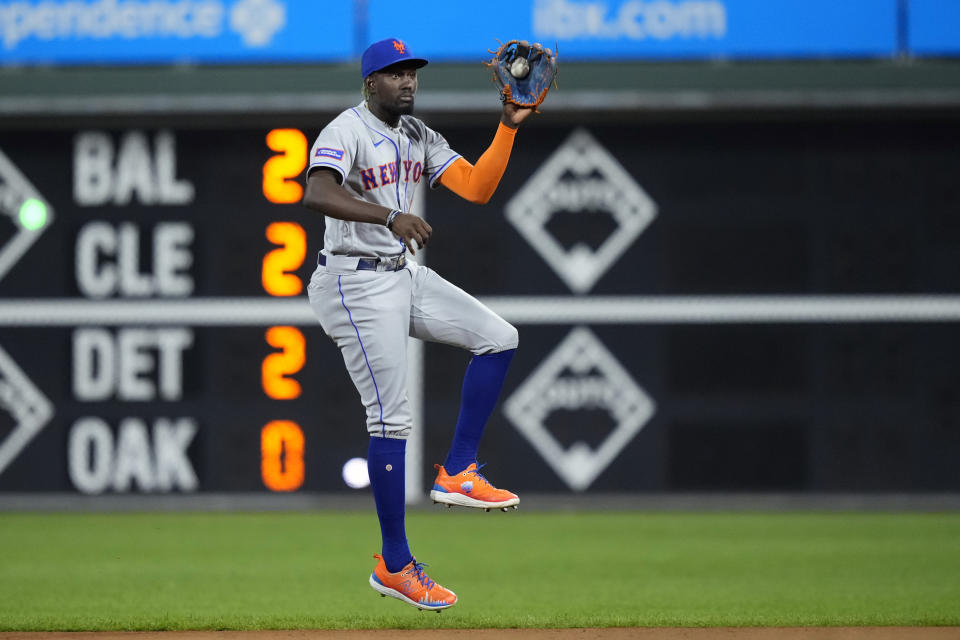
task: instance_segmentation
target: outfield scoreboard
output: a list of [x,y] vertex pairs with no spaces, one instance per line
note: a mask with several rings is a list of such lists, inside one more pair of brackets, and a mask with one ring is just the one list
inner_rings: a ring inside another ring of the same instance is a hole
[[304,131],[292,127],[235,131],[148,129],[5,132],[0,150],[0,193],[3,207],[0,266],[3,324],[0,328],[0,408],[0,490],[74,490],[91,494],[132,491],[344,489],[340,470],[351,455],[364,455],[363,411],[333,346],[312,318],[305,289],[322,241],[323,217],[300,206],[310,141]]
[[[517,325],[521,343],[479,451],[498,484],[519,492],[960,490],[956,363],[960,358],[960,278],[957,174],[960,125],[954,116],[921,112],[837,120],[830,114],[758,119],[749,113],[634,122],[625,116],[571,122],[562,115],[524,125],[497,192],[487,205],[475,206],[442,189],[418,193],[417,205],[435,230],[424,262]],[[350,492],[343,468],[359,468],[367,447],[364,411],[336,348],[314,318],[305,290],[322,244],[323,216],[300,205],[310,144],[331,113],[312,117],[263,116],[195,122],[170,114],[159,128],[67,120],[52,129],[7,128],[0,141],[0,492],[154,493],[231,492]],[[456,422],[466,351],[412,340],[409,391],[416,428],[408,449],[408,497],[424,499],[433,463],[443,461]],[[495,114],[460,121],[443,114],[437,129],[468,159],[480,157],[497,125]]]

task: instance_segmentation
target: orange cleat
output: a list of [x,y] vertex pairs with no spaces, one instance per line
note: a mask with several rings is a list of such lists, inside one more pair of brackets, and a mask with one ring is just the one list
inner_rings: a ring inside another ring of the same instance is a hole
[[455,505],[469,507],[489,509],[497,508],[507,511],[509,507],[518,508],[519,499],[517,495],[509,491],[495,488],[480,472],[476,463],[472,463],[462,472],[453,476],[448,475],[444,467],[438,464],[434,465],[438,472],[430,497],[436,503],[443,503],[449,506]]
[[438,584],[427,576],[423,570],[424,564],[413,560],[400,571],[396,573],[389,573],[382,557],[378,554],[374,554],[374,558],[379,560],[369,579],[369,584],[383,596],[390,596],[401,600],[421,610],[434,610],[439,611],[454,605],[457,601],[456,594]]

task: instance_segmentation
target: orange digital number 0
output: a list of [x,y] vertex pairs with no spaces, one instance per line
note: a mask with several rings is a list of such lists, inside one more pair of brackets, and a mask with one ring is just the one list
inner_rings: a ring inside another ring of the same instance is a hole
[[301,131],[294,129],[273,129],[266,136],[267,146],[274,151],[280,152],[280,155],[273,156],[263,165],[263,178],[262,187],[264,195],[271,202],[280,204],[301,202],[303,194],[303,187],[293,180],[307,167],[307,139]]
[[288,326],[275,326],[266,331],[266,341],[271,346],[282,350],[281,352],[268,355],[262,362],[262,385],[265,393],[271,398],[280,400],[295,399],[301,395],[301,386],[297,380],[287,377],[300,371],[305,363],[305,339],[303,335],[298,329]]
[[263,427],[261,434],[262,463],[261,467],[262,477],[265,486],[272,491],[295,491],[303,485],[305,474],[304,452],[305,442],[303,433],[299,425],[291,421],[278,420],[270,422]]
[[301,279],[295,274],[289,272],[298,270],[305,260],[307,247],[305,230],[298,224],[291,222],[274,222],[266,227],[266,237],[270,242],[282,246],[267,253],[263,259],[262,272],[262,285],[269,294],[276,296],[293,296],[301,293],[303,285]]

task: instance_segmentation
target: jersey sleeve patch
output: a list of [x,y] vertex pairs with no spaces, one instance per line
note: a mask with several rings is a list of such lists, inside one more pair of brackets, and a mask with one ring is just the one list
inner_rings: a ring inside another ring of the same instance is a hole
[[323,147],[316,148],[315,157],[325,157],[332,158],[338,160],[342,160],[345,152],[341,149]]

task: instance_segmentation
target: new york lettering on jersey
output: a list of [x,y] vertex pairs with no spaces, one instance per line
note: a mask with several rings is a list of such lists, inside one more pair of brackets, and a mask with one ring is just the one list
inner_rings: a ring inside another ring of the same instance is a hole
[[[397,127],[390,127],[371,113],[364,102],[342,112],[321,131],[312,149],[308,174],[318,168],[329,168],[338,171],[343,188],[357,198],[392,209],[411,212],[418,185],[425,181],[435,188],[439,177],[460,155],[453,151],[444,138],[413,116],[401,116]],[[405,251],[405,245],[385,226],[353,222],[325,217],[324,253],[369,256],[393,256]]]
[[[360,173],[363,184],[363,188],[367,191],[395,183],[400,179],[400,171],[396,162],[390,162],[377,167],[361,168]],[[405,159],[402,163],[402,181],[419,183],[423,169],[423,165],[421,161],[414,162]]]
[[453,151],[443,137],[412,116],[403,116],[398,127],[390,128],[371,113],[365,104],[361,104],[343,112],[323,129],[314,145],[309,171],[319,167],[330,167],[340,172],[342,184],[362,198],[391,208],[395,207],[408,212],[411,208],[416,188],[425,174],[433,187],[436,179],[460,155]]

